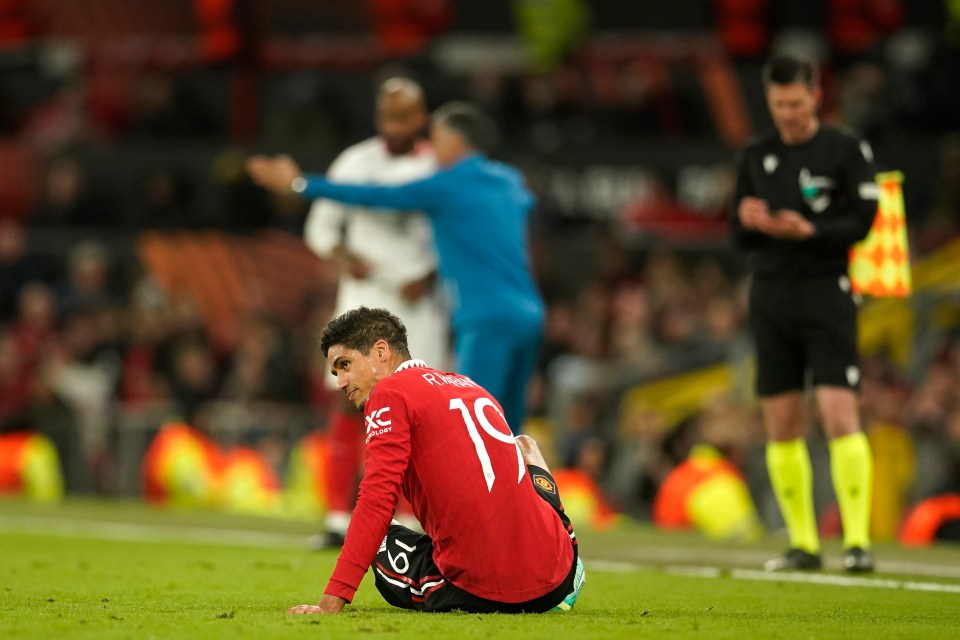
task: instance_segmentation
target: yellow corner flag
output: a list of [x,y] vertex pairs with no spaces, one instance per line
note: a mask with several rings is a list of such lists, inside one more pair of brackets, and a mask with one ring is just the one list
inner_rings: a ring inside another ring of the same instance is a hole
[[850,277],[854,291],[878,297],[906,297],[912,292],[912,284],[902,188],[903,174],[897,170],[877,174],[876,179],[879,189],[878,209],[871,229],[866,238],[852,247],[850,252],[849,269]]

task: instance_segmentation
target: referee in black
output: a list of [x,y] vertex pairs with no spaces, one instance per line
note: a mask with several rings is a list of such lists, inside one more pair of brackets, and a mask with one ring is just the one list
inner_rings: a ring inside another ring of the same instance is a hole
[[816,68],[808,61],[784,56],[771,58],[763,68],[762,79],[774,130],[751,141],[739,157],[733,233],[735,244],[749,252],[752,277],[749,306],[750,326],[755,340],[757,359],[756,387],[767,437],[767,465],[772,485],[789,533],[790,550],[765,564],[768,571],[819,569],[823,563],[813,501],[811,465],[805,439],[809,426],[804,410],[804,382],[812,380],[820,421],[829,441],[832,478],[842,517],[844,545],[843,565],[850,572],[871,572],[875,566],[870,549],[869,527],[872,486],[872,455],[859,418],[857,390],[860,375],[857,346],[856,305],[848,275],[848,248],[866,236],[876,213],[878,192],[870,145],[853,134],[821,123],[817,113],[822,94]]

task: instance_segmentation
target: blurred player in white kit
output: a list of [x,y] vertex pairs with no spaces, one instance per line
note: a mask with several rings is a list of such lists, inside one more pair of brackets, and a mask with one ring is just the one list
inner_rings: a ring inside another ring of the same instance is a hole
[[[334,317],[359,306],[384,307],[399,317],[408,329],[410,350],[432,366],[442,368],[448,363],[449,334],[447,309],[436,283],[437,260],[429,221],[420,214],[399,216],[318,198],[313,204],[305,223],[305,242],[317,255],[335,261],[340,272]],[[330,166],[328,174],[331,181],[383,185],[401,184],[429,176],[437,169],[433,152],[423,135],[430,120],[421,86],[409,79],[395,76],[381,84],[376,99],[376,122],[378,135],[345,149]],[[339,395],[329,418],[330,458],[327,468],[328,504],[325,533],[312,539],[315,548],[342,546],[355,497],[357,476],[363,448],[363,414]],[[327,377],[328,383],[335,389],[335,378]]]

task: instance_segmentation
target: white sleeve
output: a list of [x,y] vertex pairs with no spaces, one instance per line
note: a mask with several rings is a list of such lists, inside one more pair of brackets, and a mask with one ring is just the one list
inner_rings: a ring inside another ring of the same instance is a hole
[[318,199],[313,201],[305,222],[304,231],[304,240],[307,246],[320,257],[327,258],[331,256],[334,248],[343,242],[343,229],[346,213],[342,205],[326,199]]
[[[326,199],[319,198],[313,201],[304,225],[304,240],[306,245],[320,257],[327,258],[331,256],[334,248],[343,243],[344,239],[344,230],[347,214],[346,206],[340,203]],[[345,167],[349,164],[346,152],[339,155],[328,169],[327,176],[331,181],[344,180]]]

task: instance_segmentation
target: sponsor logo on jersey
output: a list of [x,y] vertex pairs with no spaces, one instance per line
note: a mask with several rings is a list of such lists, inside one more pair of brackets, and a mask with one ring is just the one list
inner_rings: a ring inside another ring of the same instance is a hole
[[533,478],[534,483],[541,489],[549,493],[556,494],[556,488],[554,484],[550,479],[545,476],[541,475],[534,475]]
[[387,433],[392,430],[392,421],[385,416],[390,412],[390,407],[383,407],[365,416],[366,428],[366,442],[369,442],[373,437]]

